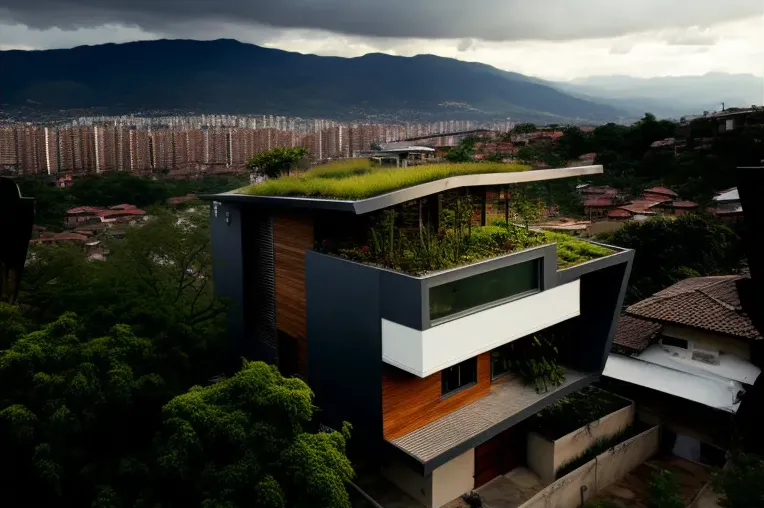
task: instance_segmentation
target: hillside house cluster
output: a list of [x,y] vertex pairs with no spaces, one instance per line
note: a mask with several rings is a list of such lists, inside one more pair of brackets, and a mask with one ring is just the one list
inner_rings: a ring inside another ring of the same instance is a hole
[[694,202],[680,199],[678,195],[671,189],[663,186],[652,187],[644,190],[641,196],[637,198],[630,198],[622,191],[606,186],[592,186],[585,184],[578,186],[578,190],[582,197],[586,218],[591,221],[602,220],[622,221],[627,220],[643,220],[651,216],[660,215],[680,215],[699,211],[699,205]]

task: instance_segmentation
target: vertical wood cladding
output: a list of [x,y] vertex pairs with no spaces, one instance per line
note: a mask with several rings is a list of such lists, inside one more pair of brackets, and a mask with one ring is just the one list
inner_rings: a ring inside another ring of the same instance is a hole
[[305,277],[305,250],[312,249],[315,240],[312,216],[299,214],[283,214],[273,216],[273,233],[275,286],[276,322],[277,329],[294,339],[296,343],[298,373],[307,376],[307,341]]
[[382,385],[383,432],[386,439],[398,438],[488,394],[490,390],[490,353],[485,353],[478,356],[477,367],[477,383],[450,396],[441,397],[441,372],[436,373],[424,378],[420,378],[399,369],[385,365]]

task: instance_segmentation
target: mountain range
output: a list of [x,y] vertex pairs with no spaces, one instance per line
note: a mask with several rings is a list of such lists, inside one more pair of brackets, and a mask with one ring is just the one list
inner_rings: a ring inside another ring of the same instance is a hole
[[513,121],[594,123],[633,120],[648,110],[661,116],[676,116],[696,113],[725,100],[730,105],[750,105],[763,81],[751,75],[708,75],[704,77],[639,79],[623,76],[609,76],[557,83],[502,70],[487,65],[428,55],[405,57],[375,53],[353,58],[316,56],[261,47],[221,38],[213,41],[159,40],[36,51],[0,51],[0,109],[51,112],[63,110],[90,110],[102,114],[148,113],[152,112],[258,114],[332,118],[344,120],[365,119],[383,120],[500,119],[510,117]]
[[721,105],[742,107],[764,104],[764,77],[748,74],[731,74],[715,72],[697,76],[672,76],[648,78],[639,78],[621,75],[605,76],[597,76],[575,79],[568,82],[550,84],[560,90],[578,97],[610,104],[621,109],[636,113],[652,112],[660,116],[678,118],[682,116],[721,109]]
[[348,119],[370,117],[398,117],[406,119],[512,118],[546,123],[562,121],[597,122],[622,118],[626,115],[616,107],[573,96],[539,80],[485,65],[428,55],[410,57],[370,54],[355,58],[326,57],[283,51],[223,39],[211,41],[163,40],[76,47],[72,49],[0,52],[0,67],[6,79],[0,79],[0,99],[7,107],[24,106],[50,111],[65,109],[99,108],[110,113],[127,113],[156,110],[185,110],[197,112],[270,114]]

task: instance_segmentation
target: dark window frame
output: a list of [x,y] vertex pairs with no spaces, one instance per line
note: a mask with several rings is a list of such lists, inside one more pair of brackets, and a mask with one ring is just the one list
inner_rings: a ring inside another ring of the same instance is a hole
[[[501,305],[542,292],[543,282],[543,272],[544,258],[535,258],[530,260],[525,261],[467,277],[437,285],[428,287],[428,301],[427,310],[431,325],[437,325]],[[439,288],[455,285],[469,281],[473,281],[477,278],[493,275],[500,271],[516,269],[529,264],[534,265],[535,271],[535,288],[508,295],[504,297],[493,300],[437,317],[433,317],[432,305],[433,301],[433,289],[437,292]]]
[[[478,374],[477,357],[473,357],[454,365],[441,370],[441,398],[446,398],[476,385],[478,381]],[[450,388],[447,384],[446,377],[454,373],[453,369],[457,369],[456,374],[458,378],[456,387]],[[471,368],[471,372],[462,372],[462,368],[468,366]],[[464,374],[465,380],[460,379]]]

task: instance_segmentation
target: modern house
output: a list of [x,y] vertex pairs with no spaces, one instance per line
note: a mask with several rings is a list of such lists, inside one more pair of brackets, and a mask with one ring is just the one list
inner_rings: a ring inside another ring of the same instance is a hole
[[[345,185],[342,175],[293,177],[285,182],[271,181],[237,191],[210,196],[215,285],[217,295],[229,299],[228,330],[237,356],[277,363],[283,373],[304,377],[314,391],[324,425],[336,429],[344,420],[353,424],[352,444],[392,482],[425,507],[439,507],[525,461],[525,435],[513,432],[516,425],[545,407],[599,379],[614,337],[634,252],[550,233],[529,231],[508,221],[512,193],[508,186],[601,174],[602,166],[540,170],[479,172],[489,165],[475,164],[468,173],[421,178],[422,168],[387,169],[389,176],[404,175],[406,183],[377,194],[362,188],[363,198],[343,197],[331,193]],[[532,378],[533,362],[553,363],[561,367],[551,378]],[[503,210],[505,215],[494,226],[487,210]],[[354,185],[366,177],[351,170]],[[489,199],[503,200],[503,206],[487,203]],[[280,183],[295,184],[288,191]]]

